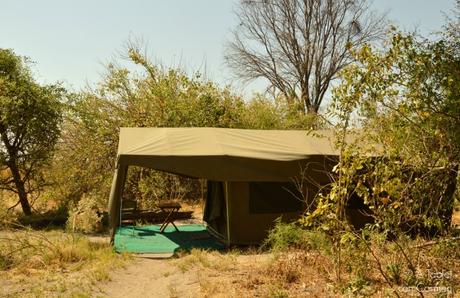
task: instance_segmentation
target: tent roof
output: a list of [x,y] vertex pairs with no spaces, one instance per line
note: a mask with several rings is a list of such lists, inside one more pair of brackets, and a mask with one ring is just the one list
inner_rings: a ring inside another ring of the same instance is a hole
[[135,156],[166,156],[187,157],[208,156],[212,157],[221,156],[279,161],[290,161],[303,160],[311,156],[338,155],[330,139],[332,135],[332,131],[316,131],[312,133],[296,130],[254,130],[244,129],[210,128],[120,128],[120,134],[118,152],[119,157],[124,155]]
[[222,181],[288,181],[307,167],[320,171],[330,167],[325,165],[325,156],[334,156],[338,155],[330,139],[332,135],[331,131],[317,131],[314,135],[306,131],[278,130],[259,130],[216,128],[121,128],[117,160],[118,164],[124,166],[135,165],[187,176]]

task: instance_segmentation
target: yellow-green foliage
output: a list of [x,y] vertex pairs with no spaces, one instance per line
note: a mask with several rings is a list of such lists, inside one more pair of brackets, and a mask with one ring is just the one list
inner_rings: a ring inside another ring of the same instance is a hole
[[[223,88],[210,81],[202,78],[200,74],[188,75],[183,70],[163,68],[150,62],[138,49],[132,47],[129,51],[130,62],[138,66],[141,71],[135,72],[114,63],[107,65],[107,73],[95,89],[75,94],[68,103],[63,126],[61,140],[52,168],[49,173],[49,179],[56,182],[55,187],[49,190],[57,198],[61,198],[65,203],[70,200],[76,202],[85,194],[91,194],[100,207],[105,207],[110,188],[117,148],[119,127],[213,127],[275,129],[295,128],[300,129],[313,127],[316,120],[292,111],[279,100],[271,102],[259,95],[252,101],[247,102],[228,88]],[[185,179],[178,179],[146,169],[132,168],[129,172],[125,189],[126,195],[149,202],[161,199],[170,199],[172,189],[180,190],[182,196],[196,198],[200,186],[198,182],[191,182]]]
[[437,42],[428,42],[394,31],[387,41],[388,47],[382,49],[366,45],[353,51],[356,61],[341,72],[342,83],[334,89],[330,115],[337,119],[337,146],[341,153],[339,163],[335,169],[335,179],[328,194],[319,197],[318,208],[305,218],[304,222],[308,227],[315,221],[321,221],[321,226],[330,228],[344,220],[346,205],[353,199],[361,199],[368,208],[366,212],[375,219],[375,224],[381,229],[394,232],[399,230],[430,234],[449,232],[453,205],[453,198],[460,160],[460,85],[458,80],[459,50],[448,36]]
[[330,254],[331,247],[332,243],[328,235],[321,231],[314,231],[306,230],[295,223],[284,223],[277,219],[276,225],[270,230],[267,238],[263,246],[269,247],[274,252],[279,252],[293,247],[308,250],[313,249],[322,251],[326,254]]
[[7,191],[0,190],[0,228],[3,228],[3,226],[7,225],[14,219],[14,215],[13,212],[9,211],[8,208],[8,204],[10,200],[11,195],[6,192]]
[[78,203],[69,210],[69,215],[66,226],[69,231],[74,232],[79,231],[88,233],[89,232],[94,232],[101,228],[101,224],[102,216],[97,213],[98,210],[97,205],[97,200],[88,195],[84,195]]

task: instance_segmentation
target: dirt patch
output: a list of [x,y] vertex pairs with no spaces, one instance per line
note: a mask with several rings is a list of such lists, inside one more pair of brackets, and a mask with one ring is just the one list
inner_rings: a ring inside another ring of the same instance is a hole
[[123,270],[118,270],[111,275],[111,281],[99,287],[95,294],[104,296],[117,298],[136,297],[194,297],[198,296],[200,290],[197,272],[181,272],[169,259],[156,259],[143,257],[137,259]]
[[292,267],[291,263],[298,261],[296,256],[291,256],[281,262],[271,254],[247,253],[243,254],[232,251],[223,253],[194,250],[189,254],[177,258],[161,259],[137,258],[135,262],[125,269],[113,273],[111,281],[100,286],[95,295],[107,297],[242,297],[334,297],[334,293],[328,289],[328,281],[319,275],[314,266],[309,269]]

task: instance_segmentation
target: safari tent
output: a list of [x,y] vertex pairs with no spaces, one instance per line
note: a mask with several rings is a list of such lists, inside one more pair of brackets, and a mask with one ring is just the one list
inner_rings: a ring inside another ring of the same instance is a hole
[[[328,174],[337,161],[338,152],[333,148],[330,131],[318,131],[311,133],[304,131],[282,130],[258,130],[215,128],[120,128],[120,134],[116,165],[109,202],[109,219],[112,237],[120,223],[120,212],[123,189],[128,166],[140,166],[195,178],[203,178],[207,180],[207,196],[205,204],[204,218],[210,231],[230,244],[248,244],[257,243],[264,239],[275,220],[279,217],[286,221],[295,220],[305,209],[305,205],[310,203],[318,188],[330,182]],[[299,187],[293,183],[303,173],[306,183]]]

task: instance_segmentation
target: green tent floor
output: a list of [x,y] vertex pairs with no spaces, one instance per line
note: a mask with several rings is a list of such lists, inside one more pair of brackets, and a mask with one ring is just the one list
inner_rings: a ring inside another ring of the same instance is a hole
[[136,226],[122,226],[117,229],[114,240],[114,247],[117,252],[142,253],[154,253],[152,254],[174,253],[180,250],[191,250],[192,248],[211,249],[224,249],[225,245],[212,236],[206,230],[206,226],[199,224],[189,224],[187,225],[178,225],[179,232],[176,231],[173,226],[169,225],[162,234],[160,231],[160,225]]

